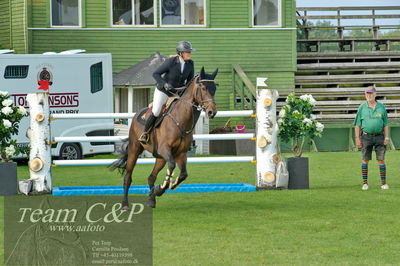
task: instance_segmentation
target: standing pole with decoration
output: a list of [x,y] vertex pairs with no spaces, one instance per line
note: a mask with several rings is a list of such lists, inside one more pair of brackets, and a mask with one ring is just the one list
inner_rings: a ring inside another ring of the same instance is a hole
[[43,77],[45,78],[38,81],[39,89],[44,92],[32,93],[27,95],[27,101],[30,108],[30,127],[28,130],[27,135],[30,140],[29,168],[30,174],[30,179],[19,181],[19,188],[20,192],[27,195],[30,194],[42,194],[51,193],[52,189],[52,181],[51,164],[52,160],[51,155],[50,115],[49,104],[49,86],[51,82],[49,77]]
[[257,104],[256,111],[257,115],[256,124],[256,134],[257,138],[256,145],[256,154],[257,162],[256,170],[257,172],[256,185],[258,189],[267,189],[276,188],[276,180],[278,165],[281,160],[278,147],[278,138],[279,128],[277,124],[276,113],[276,102],[279,96],[278,90],[267,89],[267,85],[265,84],[266,78],[257,78]]
[[52,189],[51,166],[51,147],[50,124],[50,116],[48,99],[50,95],[46,92],[40,93],[27,94],[27,99],[30,109],[30,127],[28,135],[30,140],[30,152],[29,161],[30,179],[32,182],[32,189],[31,193],[35,194],[50,193]]

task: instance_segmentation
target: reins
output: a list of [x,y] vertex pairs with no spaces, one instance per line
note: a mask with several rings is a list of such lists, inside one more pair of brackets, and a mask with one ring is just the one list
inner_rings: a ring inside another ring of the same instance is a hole
[[[180,131],[181,132],[181,136],[182,138],[187,135],[192,133],[195,127],[194,110],[195,107],[199,112],[203,110],[205,110],[205,108],[202,103],[210,102],[215,103],[215,99],[209,99],[203,100],[201,93],[200,95],[201,100],[200,103],[202,105],[196,104],[193,101],[194,97],[192,97],[192,101],[191,102],[187,101],[182,100],[184,99],[179,98],[178,101],[185,102],[191,105],[191,109],[192,125],[190,129],[191,130],[182,130],[182,129],[179,122],[172,116],[170,112],[169,111],[167,115],[173,120]],[[212,82],[215,83],[215,81],[213,80],[207,80],[207,79],[195,81],[198,77],[199,79],[199,75],[196,75],[192,80],[189,86],[185,87],[181,87],[176,89],[181,91],[189,88],[191,84],[195,82],[198,83],[208,82]],[[197,86],[195,96],[196,94],[196,99],[197,98],[200,87],[201,86]],[[195,84],[192,85],[195,86]]]

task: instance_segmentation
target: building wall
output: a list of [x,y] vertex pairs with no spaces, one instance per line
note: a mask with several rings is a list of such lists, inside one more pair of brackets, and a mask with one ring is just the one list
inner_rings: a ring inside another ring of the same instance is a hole
[[172,55],[177,42],[181,40],[189,40],[197,50],[193,55],[196,71],[200,70],[201,66],[205,66],[207,72],[212,72],[215,68],[219,68],[219,74],[217,78],[220,85],[217,95],[217,103],[220,110],[233,109],[232,95],[232,64],[239,63],[254,83],[257,76],[269,76],[269,87],[281,90],[294,89],[294,72],[296,68],[296,39],[295,30],[289,28],[295,28],[295,13],[294,0],[282,0],[282,29],[267,29],[251,28],[252,1],[234,0],[206,0],[206,15],[207,27],[198,29],[188,28],[178,28],[172,31],[164,28],[134,28],[124,29],[110,27],[110,1],[83,0],[83,28],[75,30],[55,29],[50,27],[50,14],[48,0],[32,0],[30,27],[31,44],[30,53],[41,53],[47,51],[60,51],[70,49],[84,49],[91,53],[108,52],[113,54],[113,72],[118,72],[140,61],[145,59],[156,51],[160,51],[163,55]]
[[6,1],[0,1],[0,49],[7,49],[11,48],[11,39],[10,33],[11,35],[10,26],[10,9],[9,2],[8,0]]
[[22,0],[15,0],[11,1],[7,0],[2,0],[4,1],[0,1],[0,49],[13,49],[17,53],[27,53],[27,34],[26,5],[26,1]]
[[11,41],[12,49],[17,53],[28,53],[28,39],[27,24],[28,26],[27,17],[27,1],[23,0],[11,0],[11,20],[10,18],[11,25]]

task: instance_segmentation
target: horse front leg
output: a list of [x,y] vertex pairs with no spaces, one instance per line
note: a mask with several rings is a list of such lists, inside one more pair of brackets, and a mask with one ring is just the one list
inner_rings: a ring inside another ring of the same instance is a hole
[[129,210],[129,206],[128,197],[129,189],[132,182],[132,173],[137,161],[138,157],[141,153],[143,150],[143,148],[138,141],[133,141],[135,142],[130,143],[127,149],[128,155],[126,166],[126,173],[124,177],[124,195],[122,203],[122,209],[125,210]]
[[178,178],[173,182],[171,182],[170,187],[170,189],[174,190],[186,179],[188,175],[186,167],[187,161],[187,154],[185,153],[181,153],[176,159],[176,161],[180,170],[180,174]]
[[154,188],[154,192],[156,196],[162,196],[167,189],[169,188],[170,184],[172,181],[173,172],[176,166],[176,164],[175,160],[172,155],[171,150],[168,148],[163,148],[159,150],[159,154],[165,159],[168,165],[167,174],[162,184]]
[[154,185],[158,174],[165,165],[166,163],[167,162],[163,159],[157,158],[156,161],[155,165],[151,173],[148,178],[148,184],[150,189],[148,201],[148,207],[155,208],[156,206],[156,195],[154,192]]

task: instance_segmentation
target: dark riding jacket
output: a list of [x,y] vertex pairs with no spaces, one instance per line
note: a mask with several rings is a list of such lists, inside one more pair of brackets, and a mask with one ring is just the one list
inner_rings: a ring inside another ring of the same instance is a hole
[[181,64],[178,56],[174,56],[165,60],[155,71],[153,74],[153,78],[157,81],[157,89],[158,89],[169,96],[173,96],[171,92],[177,92],[174,90],[166,91],[164,87],[164,83],[169,83],[172,87],[177,88],[182,87],[187,85],[191,80],[194,76],[194,62],[191,60],[185,61],[183,72],[181,74]]

